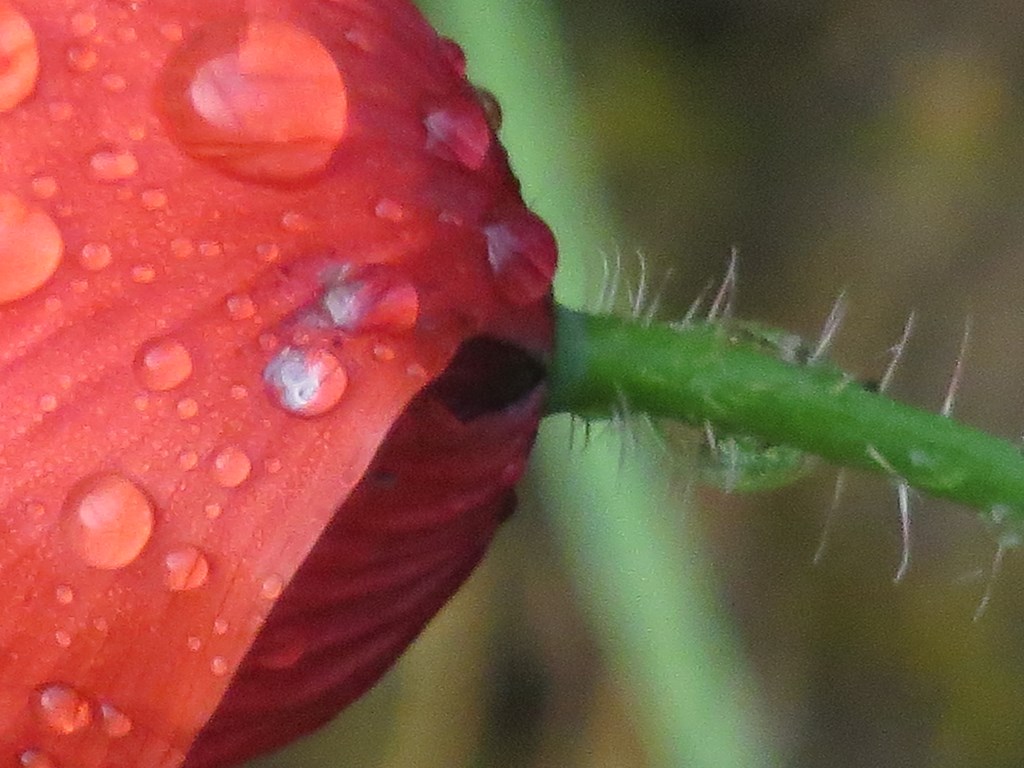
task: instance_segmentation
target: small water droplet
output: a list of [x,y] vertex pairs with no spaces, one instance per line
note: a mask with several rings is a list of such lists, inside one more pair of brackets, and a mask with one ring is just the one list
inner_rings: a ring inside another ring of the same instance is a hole
[[347,91],[331,53],[316,38],[297,26],[275,19],[252,17],[245,20],[209,25],[197,31],[171,57],[161,79],[161,106],[173,135],[185,152],[230,173],[261,182],[296,182],[324,171],[347,129]]
[[272,263],[276,262],[280,259],[281,253],[280,246],[274,243],[263,243],[256,246],[255,250],[258,258],[265,263]]
[[82,46],[76,45],[68,48],[66,55],[66,59],[69,69],[80,74],[83,74],[93,70],[98,62],[98,55],[94,49],[88,46]]
[[140,197],[140,202],[144,209],[151,211],[155,211],[166,207],[168,201],[166,193],[160,189],[149,189],[141,192]]
[[56,195],[59,190],[57,181],[53,176],[44,175],[37,176],[30,180],[30,187],[33,194],[40,199],[51,199]]
[[62,735],[67,735],[77,732],[89,725],[92,720],[92,712],[90,704],[80,693],[70,686],[60,683],[52,683],[36,691],[35,706],[40,719],[45,726]]
[[74,593],[72,588],[68,585],[58,585],[55,590],[55,597],[58,603],[64,605],[68,605],[72,603],[74,599]]
[[[0,193],[0,305],[30,295],[50,279],[62,260],[64,248],[63,238],[52,218],[40,208],[27,204],[19,197],[10,193]],[[4,14],[0,9],[0,24]]]
[[101,182],[111,182],[124,180],[133,177],[138,171],[139,167],[137,159],[131,151],[124,149],[105,149],[93,153],[89,159],[89,167],[93,177]]
[[129,734],[133,727],[132,720],[123,712],[111,704],[105,702],[100,705],[100,711],[102,727],[106,735],[111,738],[121,738]]
[[234,446],[225,447],[215,456],[213,464],[213,473],[217,482],[224,487],[229,488],[237,487],[247,480],[252,468],[251,461],[247,454],[239,448]]
[[108,267],[112,260],[112,252],[109,246],[103,243],[87,243],[81,249],[79,258],[79,262],[82,267],[90,271],[98,271]]
[[223,619],[219,618],[214,621],[212,628],[214,635],[221,636],[225,635],[229,628],[229,623]]
[[120,93],[127,89],[127,81],[125,77],[119,74],[113,73],[106,73],[101,78],[101,84],[106,90],[112,93]]
[[57,763],[45,753],[37,750],[32,749],[21,752],[19,756],[19,762],[22,768],[57,768]]
[[65,529],[71,544],[82,559],[91,566],[103,569],[116,569],[126,566],[136,559],[150,538],[153,526],[153,508],[148,498],[132,481],[119,474],[103,474],[90,477],[78,483],[69,494],[65,506]]
[[193,373],[193,362],[188,349],[179,341],[172,339],[159,339],[147,342],[140,349],[135,359],[134,370],[141,384],[152,391],[167,391],[182,385]]
[[213,520],[218,518],[222,513],[222,508],[220,504],[214,503],[209,503],[204,506],[204,513],[208,519]]
[[209,572],[209,563],[205,555],[198,548],[191,546],[187,546],[169,552],[165,557],[164,561],[166,570],[165,577],[165,584],[173,591],[188,591],[201,587],[206,583]]
[[461,46],[455,41],[449,38],[441,37],[438,42],[442,56],[459,79],[465,78],[467,70],[467,58],[465,53]]
[[474,87],[474,92],[478,102],[483,110],[488,124],[493,132],[497,134],[500,130],[503,122],[503,113],[499,102],[493,93],[486,89],[478,87]]
[[195,636],[189,636],[186,640],[186,644],[190,651],[196,651],[200,650],[202,646],[202,642],[200,638]]
[[387,198],[383,198],[377,202],[374,208],[374,215],[381,219],[397,223],[404,221],[407,217],[407,212],[404,206],[396,201]]
[[199,243],[197,250],[201,256],[209,258],[220,256],[223,254],[223,244],[213,241],[203,241]]
[[72,641],[71,634],[63,630],[59,630],[54,633],[54,638],[57,645],[63,648],[67,648],[70,647]]
[[184,398],[176,403],[176,411],[179,417],[185,420],[194,418],[199,413],[199,404],[194,398]]
[[375,359],[383,362],[387,362],[395,359],[396,355],[394,348],[385,344],[379,343],[374,345],[372,352]]
[[57,409],[58,405],[58,401],[55,395],[51,394],[45,394],[40,397],[38,403],[40,411],[44,413],[51,413]]
[[25,17],[6,2],[0,5],[0,113],[11,111],[34,91],[38,77],[39,69],[39,53],[37,41],[31,26]]
[[274,638],[264,643],[269,647],[260,648],[259,654],[254,661],[258,665],[266,669],[277,670],[287,669],[294,666],[302,658],[308,645],[305,630],[297,627],[286,628],[276,631]]
[[140,284],[148,284],[153,282],[156,278],[156,270],[154,266],[150,264],[140,264],[132,267],[130,274],[133,282]]
[[281,220],[282,228],[291,233],[297,234],[309,231],[313,225],[312,220],[306,215],[302,213],[294,211],[287,211],[282,215]]
[[193,469],[198,465],[199,459],[199,455],[194,451],[189,450],[181,453],[178,458],[178,466],[184,471],[189,471]]
[[294,414],[307,417],[318,416],[332,409],[341,399],[347,387],[348,381],[347,373],[337,358],[327,350],[304,350],[293,347],[285,347],[271,360],[264,372],[264,379],[278,404]]
[[226,303],[227,312],[230,317],[235,320],[244,320],[253,317],[256,311],[253,299],[248,294],[235,294],[227,298]]
[[261,583],[260,594],[264,599],[273,600],[277,599],[282,593],[284,583],[282,577],[276,574],[273,574],[263,579]]
[[228,671],[228,664],[226,660],[223,656],[216,656],[211,659],[210,666],[211,672],[216,676],[220,677],[226,675]]
[[502,294],[512,303],[522,305],[537,301],[549,293],[557,261],[557,244],[547,225],[531,212],[523,210],[498,223],[483,227],[488,249],[488,260]]
[[191,240],[184,238],[176,238],[170,241],[170,249],[172,254],[175,258],[184,259],[190,257],[194,251],[194,245]]
[[322,303],[334,326],[351,333],[379,330],[401,332],[409,330],[415,326],[419,311],[419,297],[416,288],[407,280],[394,270],[384,266],[366,267],[355,275],[343,273],[328,284]]
[[181,42],[184,36],[184,32],[182,26],[174,21],[160,25],[159,30],[160,34],[167,40],[171,42]]
[[85,37],[94,32],[97,26],[97,18],[93,13],[85,12],[78,12],[71,15],[70,20],[70,25],[71,33],[77,37]]
[[424,124],[427,130],[427,149],[444,158],[457,161],[470,170],[478,170],[484,163],[492,142],[492,134],[486,118],[480,107],[474,103],[460,102],[451,106],[430,112],[424,120]]

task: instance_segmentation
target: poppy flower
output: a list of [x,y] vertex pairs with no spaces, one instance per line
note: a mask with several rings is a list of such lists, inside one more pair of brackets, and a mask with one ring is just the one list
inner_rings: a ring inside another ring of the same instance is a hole
[[373,684],[472,570],[513,502],[540,416],[552,330],[550,287],[557,251],[550,230],[525,207],[495,132],[492,106],[469,85],[459,47],[438,36],[406,0],[155,0],[82,4],[63,0],[0,0],[0,746],[5,760],[27,766],[216,766],[236,763],[317,727]]

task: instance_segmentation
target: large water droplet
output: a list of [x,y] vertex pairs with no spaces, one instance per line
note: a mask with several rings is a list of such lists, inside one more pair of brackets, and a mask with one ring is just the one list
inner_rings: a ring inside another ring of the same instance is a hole
[[347,387],[348,377],[339,360],[327,350],[306,350],[286,346],[271,360],[264,371],[264,379],[277,403],[287,410],[297,415],[308,417],[320,415],[330,410],[339,402]]
[[191,356],[184,344],[172,339],[159,339],[144,344],[135,359],[134,368],[136,374],[143,386],[154,391],[165,391],[177,388],[192,375],[193,365]]
[[216,480],[222,487],[231,488],[239,486],[249,477],[252,467],[251,460],[245,452],[234,446],[229,446],[222,449],[214,458],[213,473]]
[[443,109],[435,110],[428,114],[424,121],[427,131],[427,149],[443,157],[456,160],[470,170],[478,170],[483,164],[491,145],[492,135],[487,119],[479,106],[471,102],[459,102]]
[[171,591],[186,591],[198,588],[206,583],[209,572],[209,563],[205,555],[193,545],[170,551],[165,557],[165,582]]
[[133,482],[118,474],[102,474],[85,479],[72,489],[65,504],[66,516],[64,524],[70,543],[82,559],[91,566],[103,569],[114,569],[124,567],[136,559],[150,538],[153,526],[153,508],[148,498]]
[[54,683],[37,690],[35,703],[38,716],[45,726],[62,735],[67,735],[77,732],[89,725],[92,720],[92,710],[88,701],[76,689],[61,683]]
[[40,208],[27,204],[19,197],[10,193],[0,193],[0,305],[26,296],[34,292],[51,277],[62,260],[64,249],[63,238],[52,218]]
[[524,210],[501,221],[487,226],[483,230],[487,241],[489,262],[501,292],[510,302],[521,305],[531,303],[549,294],[557,260],[557,246],[553,235],[544,222],[530,212]]
[[324,170],[347,129],[347,91],[330,52],[313,35],[287,22],[265,18],[250,18],[245,21],[210,25],[199,30],[171,57],[161,80],[161,106],[174,138],[187,153],[231,173],[261,182],[292,182],[306,179]]
[[6,2],[1,2],[0,7],[0,113],[10,111],[24,100],[34,89],[37,81],[39,69],[39,56],[38,45],[32,29],[26,18]]
[[385,266],[366,267],[354,275],[343,273],[329,282],[322,303],[334,326],[351,333],[379,330],[401,332],[413,328],[418,318],[419,298],[416,288],[407,280],[395,271]]

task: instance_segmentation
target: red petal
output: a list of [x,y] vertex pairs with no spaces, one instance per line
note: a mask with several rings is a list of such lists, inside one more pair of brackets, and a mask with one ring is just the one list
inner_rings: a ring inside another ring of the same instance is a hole
[[408,3],[397,0],[109,3],[74,13],[63,0],[0,1],[0,458],[0,753],[71,766],[157,766],[226,764],[311,729],[371,684],[475,565],[502,516],[530,446],[539,412],[539,393],[461,418],[428,384],[440,375],[465,340],[483,336],[502,339],[541,360],[550,346],[550,237],[523,208],[504,157],[452,53]]

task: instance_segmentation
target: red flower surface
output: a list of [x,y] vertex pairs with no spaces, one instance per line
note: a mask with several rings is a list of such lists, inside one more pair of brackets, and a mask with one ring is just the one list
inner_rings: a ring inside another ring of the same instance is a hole
[[556,247],[549,231],[525,206],[455,44],[439,38],[406,0],[105,0],[0,0],[0,755],[4,765],[81,767],[226,766],[317,727],[373,683],[470,572],[510,508],[538,422],[551,330],[550,290]]

